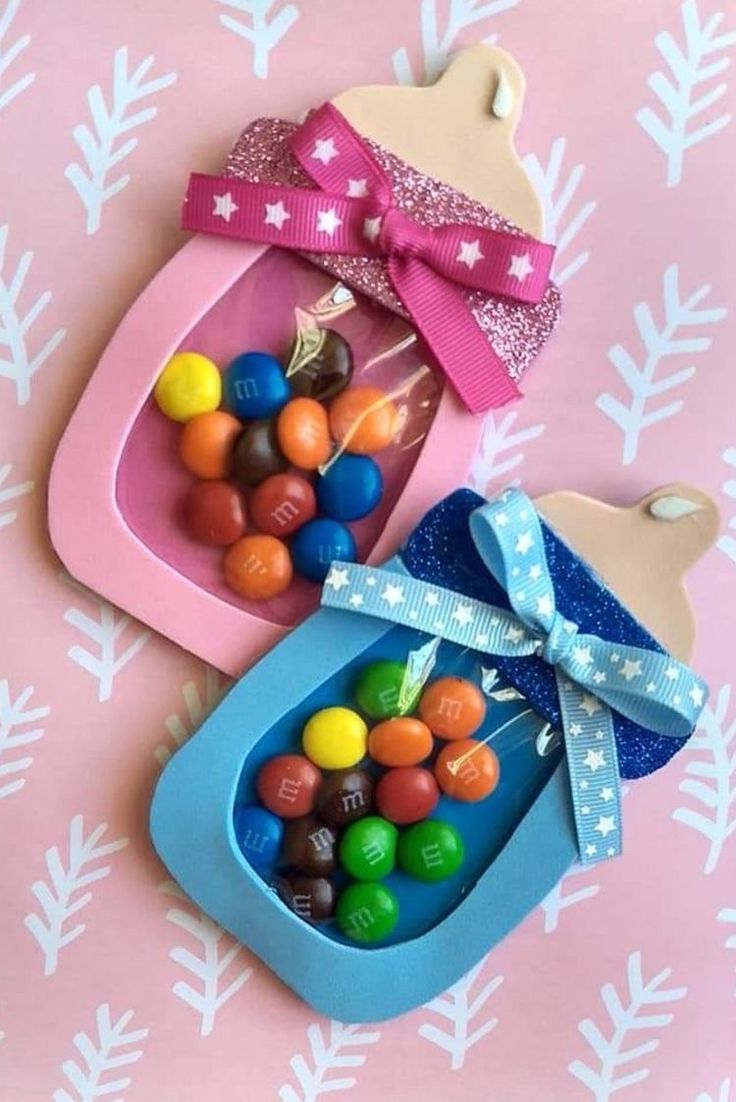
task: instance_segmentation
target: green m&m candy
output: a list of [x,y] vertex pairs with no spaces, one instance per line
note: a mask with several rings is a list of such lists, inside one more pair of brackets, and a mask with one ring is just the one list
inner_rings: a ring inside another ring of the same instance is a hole
[[339,860],[344,869],[357,880],[374,881],[382,879],[394,869],[395,862],[398,831],[394,824],[379,816],[367,816],[351,824],[344,833],[339,850]]
[[382,660],[370,664],[363,669],[356,684],[356,700],[361,710],[371,718],[384,719],[408,713],[415,707],[421,690],[420,685],[413,689],[405,683],[407,668],[406,663],[395,660]]
[[396,896],[388,887],[379,883],[354,883],[344,890],[339,897],[334,915],[343,934],[356,941],[371,942],[382,940],[392,932],[398,920],[399,908]]
[[402,834],[398,847],[398,859],[401,869],[411,876],[421,881],[434,882],[443,880],[453,875],[460,867],[464,858],[464,848],[461,836],[454,826],[444,821],[427,819],[412,826]]

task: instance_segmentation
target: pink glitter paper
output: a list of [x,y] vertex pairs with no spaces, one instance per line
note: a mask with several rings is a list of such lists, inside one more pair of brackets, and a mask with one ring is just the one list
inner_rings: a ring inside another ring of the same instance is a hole
[[[538,304],[526,304],[472,290],[462,291],[470,312],[514,381],[518,381],[552,333],[560,316],[561,296],[556,285],[551,281],[543,298]],[[501,215],[447,184],[421,173],[375,142],[365,139],[373,157],[391,182],[394,205],[423,225],[433,227],[453,223],[460,223],[521,234],[521,228]],[[261,117],[243,131],[228,158],[225,174],[253,182],[309,187],[315,186],[291,152],[288,142],[297,125],[284,120]],[[390,282],[385,263],[381,258],[308,253],[308,260],[403,317],[407,315]]]

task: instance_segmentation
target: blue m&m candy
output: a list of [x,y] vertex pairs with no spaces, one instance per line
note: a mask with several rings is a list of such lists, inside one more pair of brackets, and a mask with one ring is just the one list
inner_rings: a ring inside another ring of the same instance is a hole
[[290,398],[290,387],[280,363],[274,356],[261,352],[249,352],[238,356],[230,363],[226,371],[225,386],[226,401],[231,412],[242,419],[254,419],[274,416]]
[[234,819],[234,828],[239,847],[251,865],[257,868],[269,866],[275,863],[280,850],[284,831],[283,822],[278,816],[267,810],[258,806],[247,805],[236,808]]
[[318,503],[322,511],[334,519],[344,521],[353,521],[364,517],[372,511],[380,501],[383,490],[383,477],[380,469],[374,460],[368,456],[345,453],[331,465],[327,471],[319,479],[316,486]]
[[335,560],[355,562],[357,551],[353,535],[346,526],[333,519],[321,518],[306,523],[294,536],[291,547],[292,558],[295,569],[305,577],[314,582],[322,582],[328,574],[331,562]]

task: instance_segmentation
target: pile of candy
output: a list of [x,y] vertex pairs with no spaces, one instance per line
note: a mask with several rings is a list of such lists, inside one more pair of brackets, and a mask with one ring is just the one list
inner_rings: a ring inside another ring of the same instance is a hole
[[272,599],[290,585],[294,570],[312,582],[323,582],[332,560],[355,561],[357,544],[347,522],[361,519],[377,508],[383,493],[383,476],[372,456],[393,443],[400,428],[400,414],[390,397],[378,388],[363,384],[351,386],[353,359],[350,346],[338,332],[324,327],[300,331],[285,368],[272,354],[251,351],[235,357],[222,376],[213,361],[194,352],[178,352],[166,363],[154,390],[155,402],[166,416],[184,424],[179,449],[182,462],[200,481],[192,486],[182,506],[182,518],[191,537],[204,545],[225,547],[224,574],[230,589],[251,600]]
[[486,698],[473,682],[457,677],[443,677],[406,695],[406,663],[388,660],[375,662],[362,669],[354,691],[357,708],[327,707],[313,714],[302,730],[302,753],[282,754],[266,762],[257,775],[256,786],[261,805],[237,805],[234,818],[236,838],[245,857],[265,875],[280,869],[276,884],[282,898],[298,916],[317,923],[334,917],[342,934],[358,942],[377,942],[389,936],[399,919],[399,905],[395,892],[382,881],[397,868],[416,881],[437,882],[457,874],[465,856],[461,835],[451,823],[431,818],[442,793],[458,801],[476,802],[492,794],[499,781],[499,758],[485,742],[472,738],[486,719]]

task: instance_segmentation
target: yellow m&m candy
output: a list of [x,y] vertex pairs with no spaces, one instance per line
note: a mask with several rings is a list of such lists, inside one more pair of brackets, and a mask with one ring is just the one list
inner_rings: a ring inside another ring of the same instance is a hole
[[197,415],[215,410],[219,406],[222,391],[221,376],[215,364],[205,356],[190,352],[180,352],[171,357],[160,374],[154,390],[155,401],[165,415],[178,422],[186,422]]
[[315,765],[328,770],[348,768],[356,764],[365,756],[367,747],[367,726],[359,714],[345,707],[330,707],[315,713],[307,723],[303,732],[302,743],[304,752]]

